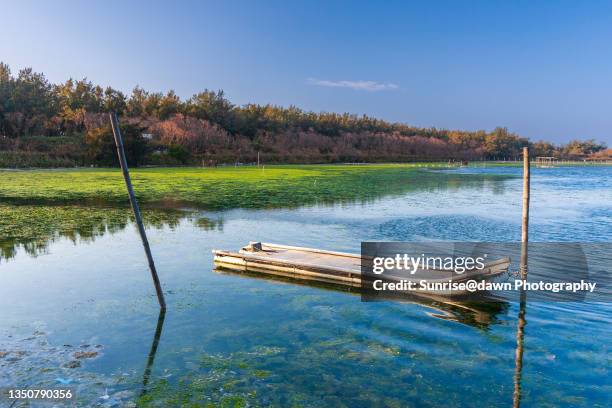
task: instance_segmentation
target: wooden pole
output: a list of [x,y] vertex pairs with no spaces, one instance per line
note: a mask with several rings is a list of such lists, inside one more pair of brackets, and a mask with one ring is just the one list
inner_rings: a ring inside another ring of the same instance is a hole
[[[530,168],[528,147],[523,147],[523,197],[522,220],[521,254],[520,263],[520,272],[522,280],[526,280],[528,269],[528,231],[530,192]],[[519,408],[521,401],[521,389],[524,346],[524,341],[526,321],[526,293],[523,287],[521,288],[518,319],[516,340],[517,344],[515,355],[514,390],[513,397],[513,408]]]
[[156,291],[160,307],[163,310],[167,309],[163,293],[149,245],[143,224],[140,211],[133,189],[124,150],[123,140],[120,129],[119,122],[115,113],[111,112],[109,115],[110,119],[118,156],[129,197],[129,200],[135,217],[142,242],[148,261],[149,267]]
[[522,214],[522,225],[521,248],[521,256],[520,265],[521,279],[525,280],[527,276],[528,238],[529,215],[530,197],[530,164],[528,147],[523,147],[523,191]]
[[528,243],[528,225],[529,221],[530,183],[530,167],[528,147],[523,147],[523,196],[522,219],[522,234],[521,243]]

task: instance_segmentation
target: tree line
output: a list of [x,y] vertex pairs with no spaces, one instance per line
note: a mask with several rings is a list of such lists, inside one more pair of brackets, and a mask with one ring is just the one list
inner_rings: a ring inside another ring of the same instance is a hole
[[212,164],[256,161],[258,157],[268,163],[365,162],[434,160],[512,159],[519,156],[521,147],[529,145],[534,155],[568,158],[581,158],[604,150],[606,146],[593,140],[574,141],[560,147],[544,141],[532,142],[502,127],[489,131],[465,131],[415,127],[400,123],[393,123],[363,115],[305,111],[294,106],[286,107],[251,104],[240,106],[233,104],[222,91],[205,90],[184,101],[172,91],[165,93],[147,91],[138,86],[128,95],[111,87],[101,87],[86,79],[70,79],[60,84],[51,84],[43,74],[26,67],[14,75],[7,64],[0,63],[0,165],[110,165],[116,163],[106,112],[113,111],[120,114],[131,164]]

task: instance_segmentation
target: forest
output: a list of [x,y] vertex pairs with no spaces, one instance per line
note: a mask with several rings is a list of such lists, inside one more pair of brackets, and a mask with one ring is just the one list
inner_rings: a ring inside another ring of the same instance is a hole
[[490,131],[480,130],[472,131],[414,127],[400,123],[393,123],[363,115],[305,111],[294,106],[284,107],[269,105],[248,104],[240,106],[233,104],[222,91],[205,90],[183,100],[173,90],[165,93],[147,91],[138,86],[128,95],[111,87],[101,87],[86,79],[77,80],[71,79],[59,84],[51,84],[44,75],[26,67],[13,75],[8,64],[0,63],[0,167],[60,167],[117,165],[107,112],[115,111],[120,117],[129,162],[133,165],[198,165],[213,166],[226,163],[310,163],[446,161],[513,159],[519,156],[522,146],[529,146],[533,156],[553,156],[563,159],[583,159],[606,156],[607,146],[594,140],[575,140],[561,146],[544,141],[533,142],[500,126]]

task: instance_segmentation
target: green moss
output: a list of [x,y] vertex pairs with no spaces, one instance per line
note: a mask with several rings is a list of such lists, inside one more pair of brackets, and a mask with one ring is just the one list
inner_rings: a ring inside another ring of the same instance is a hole
[[[399,194],[416,189],[430,189],[440,185],[449,185],[449,179],[460,183],[493,177],[423,171],[424,166],[441,167],[433,164],[388,164],[383,165],[322,165],[247,167],[194,168],[152,168],[131,170],[135,192],[141,203],[180,205],[189,205],[209,209],[290,207],[308,204],[354,200],[368,200],[384,194]],[[0,171],[0,201],[15,203],[99,203],[128,205],[127,197],[121,173],[118,169],[66,169],[55,170]]]
[[[193,168],[153,168],[132,170],[134,188],[144,210],[143,214],[146,225],[157,227],[177,225],[181,218],[192,217],[198,227],[207,230],[224,228],[222,222],[200,217],[195,219],[195,212],[161,209],[170,207],[185,206],[212,209],[294,207],[305,205],[358,201],[365,202],[387,195],[401,195],[413,191],[460,188],[467,185],[482,186],[489,180],[500,176],[466,174],[428,171],[422,168],[423,164],[388,164],[384,165],[326,165],[253,167]],[[47,244],[60,237],[67,237],[74,241],[93,240],[102,235],[122,230],[132,221],[121,171],[114,169],[0,171],[0,259],[12,257],[20,246],[33,255],[46,251]],[[295,302],[310,302],[307,298]],[[45,207],[39,204],[53,204]]]
[[253,373],[256,378],[263,379],[269,377],[271,373],[269,371],[265,370],[255,370]]

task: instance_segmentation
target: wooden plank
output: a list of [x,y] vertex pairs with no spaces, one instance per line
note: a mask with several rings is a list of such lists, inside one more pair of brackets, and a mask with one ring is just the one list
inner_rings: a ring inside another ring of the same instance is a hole
[[262,243],[263,246],[274,249],[276,248],[280,249],[284,249],[300,251],[313,253],[334,255],[344,257],[361,259],[361,256],[358,254],[342,252],[332,251],[319,249],[302,247],[282,245],[278,244]]
[[345,278],[335,277],[331,275],[316,273],[310,271],[290,268],[282,268],[272,269],[268,267],[249,263],[248,268],[243,270],[236,268],[237,264],[230,262],[225,262],[222,260],[215,260],[215,265],[221,268],[241,272],[253,272],[268,275],[279,276],[294,279],[320,282],[345,286],[360,287],[361,285],[361,280],[356,278],[349,279]]
[[[253,252],[243,249],[237,252],[214,250],[214,263],[219,267],[242,272],[252,272],[287,277],[297,279],[308,280],[352,286],[361,286],[361,257],[357,254],[338,253],[331,251],[272,244],[261,244],[262,249]],[[486,264],[484,270],[472,270],[460,275],[454,275],[446,270],[428,270],[430,282],[436,282],[452,280],[460,282],[475,278],[490,278],[498,275],[506,271],[510,262],[510,258],[503,258]],[[385,278],[393,280],[399,280],[406,279],[406,277],[387,274]],[[415,277],[416,281],[424,277]]]
[[277,268],[296,268],[296,265],[300,269],[316,271],[335,276],[360,276],[361,272],[360,267],[358,268],[351,269],[318,264],[314,263],[296,262],[282,258],[267,257],[216,250],[215,252],[215,259],[223,257],[225,261],[229,258],[240,260],[246,265],[246,263],[252,264],[256,263],[268,265]]

